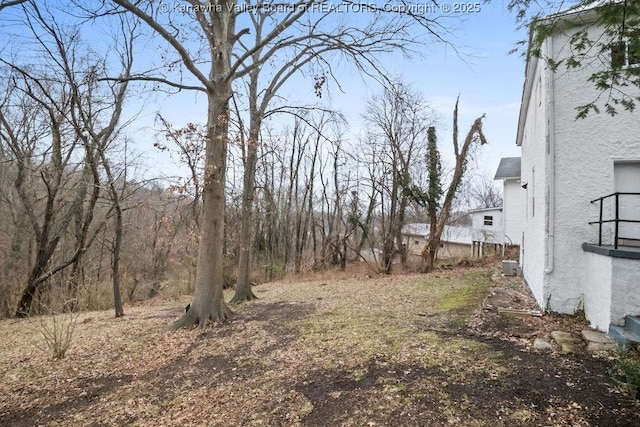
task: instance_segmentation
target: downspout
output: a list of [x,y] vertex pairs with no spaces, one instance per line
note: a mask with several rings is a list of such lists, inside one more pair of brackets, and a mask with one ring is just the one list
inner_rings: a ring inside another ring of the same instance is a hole
[[[554,253],[555,241],[554,237],[555,201],[555,98],[554,87],[555,73],[552,69],[549,75],[548,94],[549,98],[548,117],[548,144],[547,148],[548,152],[548,201],[547,234],[547,258],[544,272],[548,274],[552,273],[554,269]],[[551,36],[546,39],[547,56],[553,58],[553,37]]]

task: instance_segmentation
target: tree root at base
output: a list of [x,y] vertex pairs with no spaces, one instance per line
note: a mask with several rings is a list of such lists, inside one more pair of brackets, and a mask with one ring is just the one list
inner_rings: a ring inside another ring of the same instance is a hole
[[258,298],[252,291],[250,289],[246,295],[240,295],[236,292],[233,297],[230,301],[231,304],[235,304],[237,305],[250,301],[257,300]]
[[231,319],[234,315],[233,311],[224,303],[214,309],[210,309],[205,313],[201,315],[197,313],[197,311],[192,304],[190,308],[183,316],[168,327],[169,331],[174,331],[184,327],[188,327],[197,324],[200,329],[204,329],[211,323],[221,323]]

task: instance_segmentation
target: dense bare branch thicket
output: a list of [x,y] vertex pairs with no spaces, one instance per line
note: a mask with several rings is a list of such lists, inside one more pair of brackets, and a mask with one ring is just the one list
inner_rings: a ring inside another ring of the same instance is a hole
[[[427,131],[433,120],[421,97],[403,84],[389,82],[380,60],[385,53],[408,52],[421,41],[440,39],[447,32],[438,21],[379,10],[357,16],[319,8],[314,0],[294,2],[283,8],[244,8],[232,0],[213,3],[178,2],[168,9],[157,2],[110,1],[94,5],[77,1],[54,8],[46,2],[26,1],[4,3],[2,37],[20,35],[16,45],[3,44],[0,69],[0,212],[7,220],[0,223],[0,283],[2,315],[24,316],[69,300],[77,301],[71,309],[115,307],[116,316],[123,315],[122,299],[136,300],[164,293],[194,292],[190,309],[173,327],[226,319],[231,313],[222,296],[223,285],[230,280],[229,265],[238,266],[235,302],[253,299],[250,282],[272,279],[285,272],[297,273],[333,265],[345,268],[348,260],[364,260],[382,250],[382,270],[389,272],[396,256],[406,263],[400,232],[409,214],[420,209],[420,193],[428,179],[425,168]],[[188,177],[181,182],[155,184],[141,181],[132,171],[130,144],[125,128],[131,118],[123,117],[128,94],[147,84],[158,90],[192,90],[207,98],[206,123],[177,128],[159,115],[159,150],[176,150],[188,169]],[[280,92],[290,78],[309,79],[309,96],[318,102],[329,85],[341,85],[334,65],[348,63],[362,74],[386,82],[384,91],[372,100],[366,115],[371,127],[359,143],[345,139],[346,124],[341,116],[301,97],[299,101],[284,100]],[[159,63],[132,66],[141,27],[154,36],[146,42],[160,45]],[[107,28],[113,42],[88,43],[83,35],[96,28]]]
[[[319,73],[314,76],[313,88],[318,94],[327,80],[333,77],[332,62],[346,59],[364,74],[385,77],[380,56],[386,53],[409,52],[423,41],[442,40],[446,32],[436,16],[417,16],[411,13],[391,13],[373,6],[367,15],[358,17],[315,0],[300,0],[282,3],[275,8],[260,1],[239,4],[234,0],[196,2],[192,1],[181,2],[167,8],[163,3],[114,0],[105,4],[105,8],[95,12],[94,16],[127,13],[139,19],[164,43],[167,53],[162,64],[138,75],[116,77],[116,81],[135,80],[160,83],[166,87],[202,92],[207,100],[206,151],[202,184],[203,206],[194,296],[188,312],[171,327],[178,328],[196,323],[203,329],[210,321],[225,320],[232,315],[222,295],[225,242],[227,163],[231,116],[231,100],[240,81],[248,82],[250,119],[246,150],[243,207],[244,226],[240,233],[241,291],[236,300],[251,299],[246,278],[250,239],[247,230],[251,215],[252,180],[258,131],[271,100],[291,75],[300,73],[307,64],[316,64]],[[265,87],[258,84],[259,69],[276,66]],[[343,2],[342,7],[354,7],[352,2]]]
[[[78,301],[78,294],[84,278],[87,252],[113,214],[117,221],[112,260],[113,293],[117,316],[122,314],[122,305],[119,299],[118,262],[122,236],[122,221],[123,201],[127,180],[117,173],[118,169],[113,163],[117,157],[111,155],[121,129],[121,114],[128,84],[100,84],[98,78],[108,68],[105,60],[81,41],[79,27],[68,23],[62,24],[58,15],[45,5],[28,1],[3,12],[10,23],[5,29],[6,33],[20,32],[19,42],[6,49],[6,54],[0,62],[2,93],[0,100],[0,143],[3,156],[3,182],[1,202],[15,220],[5,226],[2,232],[14,240],[4,262],[3,282],[8,288],[9,302],[3,302],[5,310],[17,299],[15,316],[28,316],[36,300],[41,307],[43,294],[48,298],[57,292],[74,301]],[[122,75],[130,71],[132,60],[131,42],[136,26],[122,17],[114,28],[120,31],[122,51],[118,51]],[[19,258],[22,270],[12,268]],[[27,44],[29,56],[22,53]]]
[[372,186],[378,189],[380,204],[380,235],[382,251],[382,264],[385,272],[390,273],[395,255],[399,253],[402,264],[406,264],[406,249],[402,243],[401,233],[409,203],[416,196],[412,190],[416,189],[413,177],[419,169],[424,168],[427,144],[427,130],[434,122],[434,113],[426,104],[422,97],[403,83],[395,83],[385,87],[381,95],[374,96],[369,103],[365,118],[370,125],[368,139],[374,149],[370,162],[374,169],[371,173]]

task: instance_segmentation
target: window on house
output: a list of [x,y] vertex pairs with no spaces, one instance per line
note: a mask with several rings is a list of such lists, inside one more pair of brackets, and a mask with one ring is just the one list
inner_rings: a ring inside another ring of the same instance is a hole
[[419,245],[420,242],[417,240],[415,240],[414,243],[415,245]]
[[635,65],[640,64],[640,44],[637,39],[636,39],[633,44],[627,44],[627,60],[628,64],[626,65]]
[[484,225],[492,226],[493,224],[493,216],[484,215]]
[[620,68],[626,65],[625,53],[625,49],[626,43],[620,42],[621,43],[616,43],[611,46],[611,66],[615,68]]
[[640,43],[627,41],[622,41],[611,45],[611,64],[613,68],[622,68],[630,66],[639,65],[640,63]]
[[440,248],[443,248],[444,247],[444,243],[442,242],[440,242],[439,245]]

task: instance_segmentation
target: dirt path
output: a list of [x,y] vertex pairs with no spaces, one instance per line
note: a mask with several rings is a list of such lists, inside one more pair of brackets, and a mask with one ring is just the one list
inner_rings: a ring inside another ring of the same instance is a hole
[[612,365],[611,357],[535,352],[531,345],[535,337],[548,339],[552,329],[578,331],[585,326],[581,319],[548,315],[541,318],[498,317],[498,307],[533,308],[531,298],[518,280],[499,278],[491,269],[469,269],[424,275],[364,277],[316,277],[305,281],[270,283],[256,288],[260,301],[238,308],[235,320],[203,332],[184,330],[167,335],[163,329],[180,313],[186,301],[156,302],[128,308],[125,319],[114,319],[106,312],[81,314],[68,356],[63,361],[52,361],[43,343],[38,319],[0,322],[0,426],[52,425],[228,425],[306,425],[311,426],[362,425],[507,425],[640,425],[639,407],[617,389],[607,374]]

